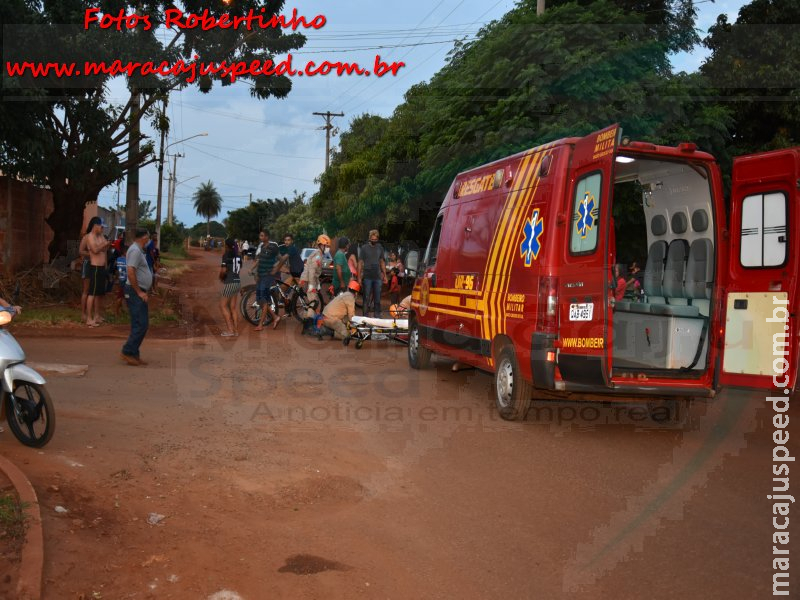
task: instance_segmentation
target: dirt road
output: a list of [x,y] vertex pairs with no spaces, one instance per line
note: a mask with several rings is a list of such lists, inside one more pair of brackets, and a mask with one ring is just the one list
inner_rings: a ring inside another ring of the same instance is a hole
[[188,312],[197,323],[188,339],[146,339],[141,355],[151,363],[147,368],[128,367],[119,360],[120,338],[19,338],[32,361],[90,364],[84,378],[50,377],[49,386],[58,410],[58,429],[52,442],[41,452],[22,447],[7,432],[0,434],[0,451],[28,473],[41,499],[45,534],[45,599],[206,598],[227,589],[248,600],[271,598],[673,598],[732,599],[770,595],[772,582],[771,471],[771,413],[757,394],[733,393],[692,408],[690,424],[680,429],[655,425],[637,407],[540,402],[525,423],[502,423],[490,402],[490,376],[476,372],[451,373],[448,362],[438,359],[430,370],[415,373],[407,367],[404,347],[369,342],[361,351],[301,337],[294,322],[259,334],[247,331],[234,342],[218,338],[216,255],[200,254],[197,269],[181,282]]

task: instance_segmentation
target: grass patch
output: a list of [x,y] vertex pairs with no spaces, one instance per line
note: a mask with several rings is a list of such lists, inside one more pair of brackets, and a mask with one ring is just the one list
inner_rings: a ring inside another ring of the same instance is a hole
[[194,258],[189,256],[187,249],[183,246],[179,246],[181,247],[171,248],[169,252],[162,252],[161,257],[162,263],[165,259],[172,260],[194,260]]
[[[22,315],[14,319],[15,324],[37,327],[50,327],[68,324],[82,325],[80,309],[66,306],[39,307],[24,308]],[[150,312],[149,321],[151,325],[170,324],[178,323],[180,319],[173,309],[166,306],[160,306],[159,308]],[[117,318],[108,310],[104,311],[103,317],[107,323],[129,325],[131,320],[123,302],[123,306]],[[110,309],[112,305],[107,301],[106,308]]]
[[161,258],[161,265],[167,269],[167,276],[173,279],[182,275],[191,269],[191,264],[195,259],[194,257],[190,257],[184,250],[183,253],[162,253]]
[[66,323],[73,323],[77,324],[81,323],[81,313],[79,308],[64,306],[51,306],[47,307],[24,307],[21,315],[16,316],[13,323],[37,326],[51,326]]
[[25,515],[23,511],[24,506],[18,502],[17,498],[11,494],[2,494],[0,497],[0,538],[9,538],[15,540],[19,540],[24,536],[25,530]]

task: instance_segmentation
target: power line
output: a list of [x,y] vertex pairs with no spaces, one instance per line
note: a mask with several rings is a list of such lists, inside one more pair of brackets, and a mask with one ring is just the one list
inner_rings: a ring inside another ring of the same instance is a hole
[[[420,21],[416,27],[420,27],[442,4],[445,0],[440,0]],[[337,97],[335,101],[339,101],[340,99],[349,95],[351,91],[355,89],[359,86],[361,82],[357,80],[355,83]],[[401,43],[405,41],[405,37],[401,42]]]
[[288,179],[309,183],[309,182],[313,183],[314,179],[306,179],[294,177],[287,175],[241,164],[205,151],[192,144],[186,144],[186,145],[196,151],[221,161],[246,169],[250,171],[254,171]]
[[[403,74],[393,79],[386,87],[382,87],[379,92],[353,106],[348,109],[350,112],[354,112],[359,108],[368,102],[370,102],[386,91],[386,89],[395,85],[407,77],[417,69],[437,55],[434,53],[421,62],[416,63],[414,67],[405,70]],[[500,4],[505,0],[499,0],[483,13],[475,22],[476,23],[480,21]],[[464,0],[460,0],[462,1],[447,14],[442,21],[442,22],[452,14],[458,8],[463,4]]]
[[[305,51],[292,52],[293,55],[312,54],[327,53],[325,54],[342,53],[351,53],[359,51],[404,48],[453,43],[464,40],[460,38],[436,41],[420,42],[409,44],[382,45],[372,46],[363,46],[344,49],[319,47],[307,52]],[[473,41],[479,38],[473,38],[466,41]]]
[[267,153],[238,148],[208,144],[204,142],[204,147],[209,147],[256,155],[280,158],[285,158],[309,160],[317,160],[319,157],[301,156],[297,155],[277,154]]
[[297,126],[282,124],[274,124],[265,122],[263,119],[258,119],[250,117],[246,117],[239,114],[213,110],[209,109],[205,109],[188,103],[182,103],[185,107],[195,111],[213,114],[238,120],[258,123],[266,127],[280,127],[293,129],[310,130],[315,130],[315,127],[305,126]]

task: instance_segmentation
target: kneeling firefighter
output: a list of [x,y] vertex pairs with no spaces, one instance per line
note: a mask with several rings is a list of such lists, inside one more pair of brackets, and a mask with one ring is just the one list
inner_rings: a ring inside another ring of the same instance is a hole
[[322,336],[329,335],[342,340],[344,345],[348,345],[350,340],[349,327],[351,318],[355,315],[355,293],[359,292],[361,288],[360,284],[353,278],[349,283],[346,291],[333,299],[323,310],[322,319],[316,324],[319,328],[318,335]]

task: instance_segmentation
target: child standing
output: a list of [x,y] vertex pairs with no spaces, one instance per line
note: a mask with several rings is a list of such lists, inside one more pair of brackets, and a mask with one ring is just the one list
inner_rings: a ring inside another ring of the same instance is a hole
[[400,300],[400,296],[401,288],[399,278],[399,271],[396,267],[391,270],[391,278],[389,283],[389,287],[390,297],[391,304],[398,304]]

